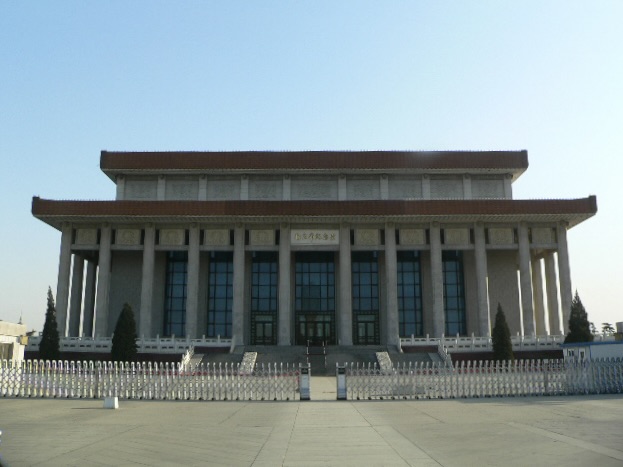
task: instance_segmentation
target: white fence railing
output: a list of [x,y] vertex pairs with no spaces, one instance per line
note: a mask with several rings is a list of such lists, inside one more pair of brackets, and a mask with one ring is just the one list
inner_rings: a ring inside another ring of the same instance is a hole
[[[139,353],[182,353],[191,347],[218,347],[229,348],[232,343],[231,338],[206,338],[205,336],[200,339],[181,338],[173,336],[166,338],[159,337],[153,338],[137,338],[136,341]],[[64,337],[60,339],[60,350],[63,352],[90,352],[103,353],[110,352],[112,347],[112,337],[99,338],[85,337]],[[38,351],[41,338],[41,336],[31,336],[28,340],[27,351]]]
[[[400,338],[400,347],[435,346],[439,344],[446,348],[449,353],[464,351],[492,351],[492,341],[491,337],[481,337],[472,335],[471,337],[462,336],[442,336],[441,338],[425,337],[416,337]],[[533,351],[555,349],[560,349],[559,345],[564,342],[565,336],[561,335],[531,336],[526,336],[517,335],[511,337],[513,350],[529,350]],[[614,336],[606,336],[598,335],[595,338],[595,342],[615,341]]]
[[256,366],[250,372],[244,371],[239,364],[203,364],[182,366],[176,363],[140,363],[44,361],[16,361],[2,360],[0,364],[0,397],[91,398],[117,397],[124,399],[190,400],[295,400],[299,391],[299,369],[291,365],[276,364]]
[[623,393],[623,359],[605,359],[584,362],[557,360],[526,360],[502,362],[485,361],[471,362],[457,362],[454,366],[441,363],[416,363],[396,367],[393,372],[384,371],[376,365],[346,365],[346,386],[347,398],[352,400],[369,399],[395,399],[440,398],[558,395],[616,393]]

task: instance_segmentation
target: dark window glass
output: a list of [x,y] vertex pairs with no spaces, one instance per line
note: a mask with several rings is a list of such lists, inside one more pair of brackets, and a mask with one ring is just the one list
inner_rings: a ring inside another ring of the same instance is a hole
[[333,300],[335,297],[335,271],[333,254],[319,253],[310,254],[304,253],[298,253],[296,258],[295,275],[295,308],[297,312],[326,311],[334,311]]
[[445,328],[445,332],[447,336],[466,335],[466,322],[465,299],[462,251],[444,251],[442,253],[444,288]]
[[399,333],[401,337],[419,336],[423,336],[422,288],[421,283],[421,269],[419,252],[401,251],[397,253],[397,275],[399,326]]
[[353,252],[351,260],[352,300],[353,322],[353,339],[355,344],[363,345],[370,344],[378,344],[380,340],[379,313],[379,285],[378,262],[375,252]]
[[229,252],[216,252],[211,255],[209,266],[207,327],[206,334],[209,337],[231,337],[232,329],[233,278],[233,253]]
[[188,261],[186,252],[168,252],[166,266],[165,295],[163,333],[164,336],[174,336],[185,337],[186,300],[187,282],[187,267]]
[[254,252],[252,260],[251,285],[251,343],[255,345],[272,345],[276,344],[276,335],[278,308],[278,303],[277,299],[278,291],[278,254],[274,252]]

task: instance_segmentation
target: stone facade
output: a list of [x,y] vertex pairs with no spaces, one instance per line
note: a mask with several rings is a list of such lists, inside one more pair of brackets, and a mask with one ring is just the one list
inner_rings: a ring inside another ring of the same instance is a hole
[[97,202],[33,200],[33,215],[62,232],[57,295],[57,313],[61,333],[72,336],[110,336],[124,302],[133,306],[140,334],[146,338],[174,334],[194,339],[205,335],[231,338],[234,344],[294,344],[319,335],[334,344],[398,344],[400,337],[438,337],[442,334],[489,335],[498,303],[503,305],[512,334],[559,334],[564,331],[572,291],[566,231],[596,213],[596,198],[547,201],[513,200],[510,184],[527,168],[526,152],[490,153],[259,153],[152,153],[103,153],[101,168],[117,184],[116,201]]

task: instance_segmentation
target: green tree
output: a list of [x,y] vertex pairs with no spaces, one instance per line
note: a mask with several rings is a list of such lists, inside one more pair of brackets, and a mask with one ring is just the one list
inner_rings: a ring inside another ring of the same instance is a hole
[[613,335],[615,332],[615,330],[613,326],[609,323],[602,323],[602,333],[605,335]]
[[56,360],[60,359],[60,341],[59,337],[54,298],[50,287],[49,286],[47,297],[47,307],[44,326],[43,329],[39,349],[39,358],[43,360]]
[[591,331],[587,313],[581,301],[577,291],[572,301],[570,315],[568,325],[568,329],[569,331],[565,339],[564,343],[590,342],[593,341],[594,337]]
[[596,335],[598,332],[596,327],[594,323],[593,322],[589,322],[589,325],[591,334]]
[[136,324],[133,311],[130,305],[125,303],[116,324],[112,341],[111,357],[113,361],[136,361],[138,351],[136,341],[137,337],[136,330]]
[[505,316],[504,312],[500,303],[498,303],[497,313],[496,314],[494,327],[492,331],[492,342],[494,357],[495,360],[500,361],[513,360],[514,358],[512,348],[512,344],[510,332]]

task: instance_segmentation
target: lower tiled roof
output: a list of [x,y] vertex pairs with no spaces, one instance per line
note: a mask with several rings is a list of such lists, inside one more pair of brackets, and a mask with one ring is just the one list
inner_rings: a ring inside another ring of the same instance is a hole
[[218,219],[235,221],[247,218],[288,219],[320,218],[334,221],[370,217],[414,221],[427,221],[441,218],[459,221],[480,219],[484,221],[501,220],[535,220],[549,217],[554,220],[565,220],[572,226],[597,213],[596,197],[560,200],[416,200],[410,201],[396,200],[344,201],[56,201],[33,197],[32,215],[57,228],[62,221],[92,221],[106,219],[126,222],[130,219],[156,220],[165,218],[180,222],[187,218],[196,221],[207,221]]

